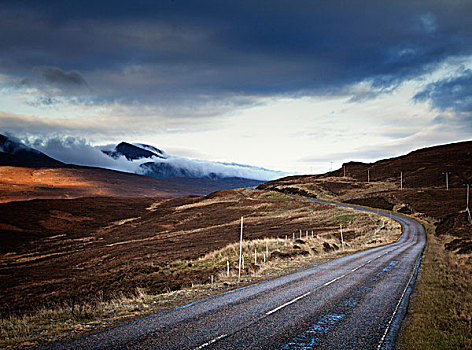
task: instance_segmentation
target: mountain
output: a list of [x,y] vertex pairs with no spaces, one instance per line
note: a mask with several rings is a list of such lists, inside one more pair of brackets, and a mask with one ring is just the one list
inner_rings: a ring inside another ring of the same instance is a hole
[[178,197],[197,194],[207,194],[229,185],[222,183],[201,183],[197,181],[182,183],[135,174],[94,167],[80,166],[68,164],[58,161],[12,138],[0,134],[0,203],[14,201],[30,200],[37,198],[49,199],[89,197]]
[[134,145],[126,142],[122,142],[117,145],[113,151],[102,150],[104,153],[110,156],[115,159],[119,158],[120,156],[124,156],[128,161],[136,160],[144,158],[151,158],[155,157],[163,159],[166,159],[165,153],[161,150],[149,145],[141,144]]
[[[122,142],[111,151],[105,151],[93,148],[93,151],[106,158],[103,153],[116,160],[118,164],[127,163],[131,165],[128,169],[137,169],[136,173],[125,172],[97,167],[74,165],[59,161],[33,148],[27,146],[12,137],[0,135],[0,203],[4,202],[28,200],[38,198],[49,199],[105,196],[112,197],[178,197],[190,195],[203,195],[220,190],[260,185],[263,181],[234,176],[222,176],[210,173],[205,174],[202,170],[208,163],[181,159],[169,156],[163,151],[155,147],[144,144],[133,144]],[[166,161],[171,157],[171,163],[157,163],[157,161]]]
[[132,144],[125,142],[121,142],[112,150],[102,150],[103,153],[115,159],[123,157],[130,162],[137,164],[136,173],[158,178],[165,178],[175,182],[182,183],[182,178],[189,179],[205,179],[217,181],[219,183],[223,183],[226,188],[245,187],[258,185],[269,177],[279,177],[284,174],[261,168],[233,163],[224,163],[194,160],[180,157],[172,156],[153,146],[142,144]]
[[29,147],[14,139],[0,134],[0,165],[20,167],[47,167],[52,168],[63,167],[66,165],[34,149]]

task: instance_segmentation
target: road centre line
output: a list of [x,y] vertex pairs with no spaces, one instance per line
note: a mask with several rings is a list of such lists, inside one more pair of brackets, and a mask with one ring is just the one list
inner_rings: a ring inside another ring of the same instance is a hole
[[[266,312],[266,315],[269,315],[293,303],[310,294],[312,292],[308,292],[304,294],[296,298],[295,298],[288,302],[270,311]],[[383,254],[380,255],[375,258],[368,261],[364,264],[357,267],[351,270],[351,272],[353,272],[363,267],[369,263],[380,258],[381,257],[391,252],[389,251],[388,251]],[[334,278],[334,279],[323,284],[323,286],[327,286],[332,283],[346,276],[348,274],[344,274]]]
[[[291,304],[311,294],[310,290],[309,292],[297,297],[286,303],[270,311],[266,312],[266,315],[270,315]],[[199,350],[204,348],[214,343],[219,340],[224,338],[228,336],[228,334],[223,334],[199,346],[194,350]],[[351,270],[353,272],[365,266],[371,262],[380,258],[392,252],[394,250],[391,250],[384,253]],[[332,280],[322,285],[326,286],[346,276],[348,274],[343,274]],[[380,347],[385,337],[388,330],[387,329],[378,347]],[[401,300],[403,298],[400,298],[400,302]],[[392,322],[390,320],[389,324]],[[396,313],[396,309],[394,313]],[[397,307],[398,309],[398,304]]]
[[311,294],[311,292],[308,292],[304,294],[282,305],[268,312],[266,312],[266,315],[269,315],[291,304]]
[[199,350],[202,349],[207,346],[210,345],[215,342],[229,335],[227,334],[223,334],[203,344],[196,348],[195,349],[195,350]]

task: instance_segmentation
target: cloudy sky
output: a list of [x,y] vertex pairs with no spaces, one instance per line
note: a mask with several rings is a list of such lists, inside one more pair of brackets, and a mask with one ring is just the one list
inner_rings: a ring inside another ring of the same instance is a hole
[[420,147],[471,139],[472,129],[472,1],[357,0],[345,1],[252,0],[244,1],[171,0],[151,1],[4,1],[0,1],[0,132],[7,132],[23,139],[56,140],[63,138],[98,145],[124,141],[149,143],[176,155],[206,160],[242,163],[294,173],[321,172],[340,167],[343,161],[356,160],[370,161],[401,154]]

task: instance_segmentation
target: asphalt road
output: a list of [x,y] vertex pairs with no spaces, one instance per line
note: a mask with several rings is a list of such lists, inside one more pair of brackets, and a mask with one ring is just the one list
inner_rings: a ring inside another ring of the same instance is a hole
[[[242,288],[158,314],[67,342],[53,346],[54,349],[309,349],[315,348],[330,349],[387,349],[393,347],[398,329],[404,314],[426,240],[425,230],[421,224],[412,219],[396,215],[391,216],[402,225],[403,233],[396,243],[341,257],[294,273]],[[364,211],[377,212],[369,209],[359,209]]]

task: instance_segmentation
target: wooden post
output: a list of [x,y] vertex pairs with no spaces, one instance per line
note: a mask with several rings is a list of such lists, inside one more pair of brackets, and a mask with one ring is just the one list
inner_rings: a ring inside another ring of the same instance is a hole
[[242,247],[243,229],[243,217],[241,217],[241,222],[240,239],[240,251],[239,258],[238,275],[238,280],[240,280],[241,272],[242,253]]

